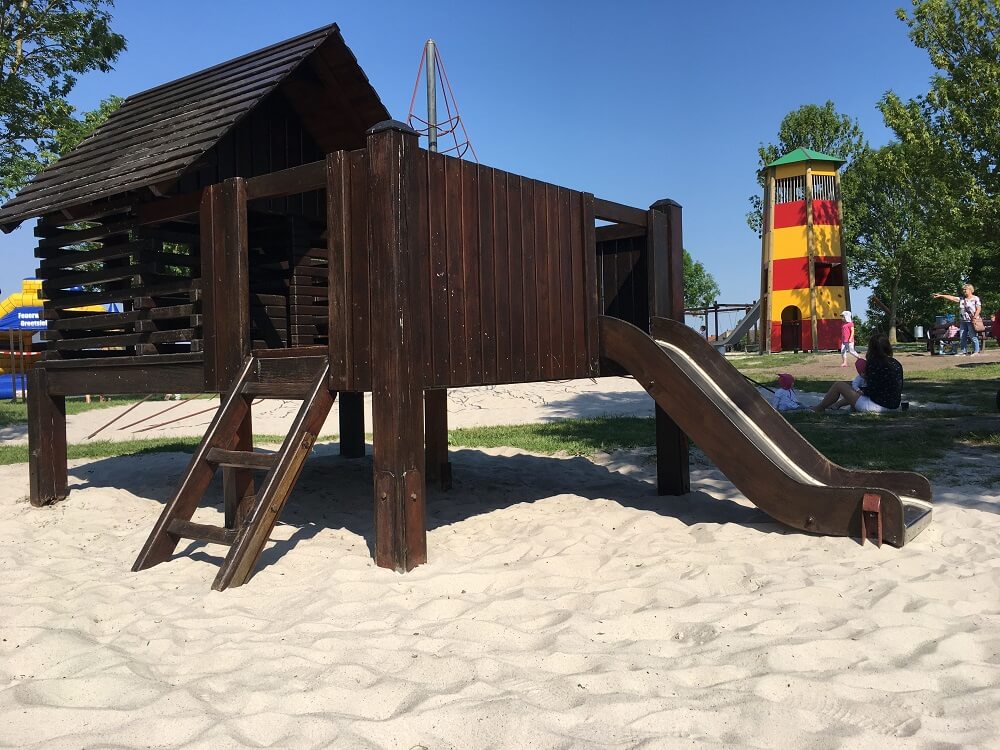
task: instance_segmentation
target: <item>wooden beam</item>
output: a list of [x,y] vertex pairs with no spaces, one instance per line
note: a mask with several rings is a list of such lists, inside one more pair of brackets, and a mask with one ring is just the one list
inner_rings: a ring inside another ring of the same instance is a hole
[[364,392],[347,392],[341,391],[338,396],[339,406],[340,438],[340,454],[347,458],[364,458],[365,452]]
[[[665,199],[652,204],[648,217],[647,255],[648,259],[649,308],[651,317],[669,318],[683,322],[684,317],[683,262],[683,244],[681,226],[681,206],[673,200]],[[655,410],[657,461],[657,486],[659,495],[683,495],[690,491],[690,462],[688,437],[658,404]]]
[[27,400],[30,502],[34,506],[43,506],[64,499],[68,493],[68,475],[65,400],[63,396],[55,395],[50,391],[45,367],[34,367],[27,375]]
[[596,219],[618,223],[629,224],[641,227],[646,227],[647,215],[646,211],[595,197],[594,202]]
[[246,179],[246,196],[248,200],[285,197],[324,188],[326,184],[326,160],[313,162],[255,177]]
[[423,406],[424,367],[419,345],[426,322],[427,310],[420,305],[420,255],[427,252],[426,241],[410,229],[417,224],[419,152],[417,133],[401,123],[389,120],[369,130],[368,149],[371,267],[378,270],[373,274],[370,288],[372,323],[371,328],[373,407],[375,514],[375,564],[404,572],[426,561],[426,544]]
[[205,351],[205,391],[226,391],[240,369],[243,361],[251,353],[248,272],[246,190],[243,178],[233,178],[206,189],[201,207],[203,311],[203,331]]
[[641,237],[646,235],[646,228],[630,224],[609,224],[611,225],[600,226],[595,228],[595,236],[597,242],[602,242]]
[[[88,359],[46,363],[45,368],[47,375],[49,393],[54,396],[81,395],[98,393],[108,395],[145,395],[151,393],[201,393],[204,386],[204,370],[200,363],[132,365],[121,363],[107,364],[116,359],[126,360],[131,358],[122,357],[103,360]],[[80,367],[55,368],[51,365],[72,364]]]
[[425,390],[424,399],[426,443],[425,458],[427,481],[432,482],[439,482],[441,489],[448,490],[452,485],[452,471],[448,456],[447,389]]

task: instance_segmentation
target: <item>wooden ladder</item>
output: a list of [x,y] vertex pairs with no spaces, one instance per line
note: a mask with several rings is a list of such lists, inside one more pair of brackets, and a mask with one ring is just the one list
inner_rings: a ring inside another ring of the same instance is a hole
[[[299,361],[296,374],[313,376],[298,382],[261,382],[261,359],[251,356],[247,360],[232,390],[228,393],[193,457],[175,495],[166,505],[133,566],[132,571],[140,571],[170,559],[182,537],[225,545],[230,548],[212,586],[215,591],[241,585],[248,580],[286,502],[337,395],[328,388],[330,369],[327,357],[314,357],[315,365],[305,373]],[[279,451],[273,454],[254,452],[249,432],[251,400],[255,398],[298,398],[303,402]],[[219,466],[223,466],[225,487],[225,525],[221,527],[191,522],[192,517]],[[255,494],[252,471],[267,471]],[[251,450],[233,450],[241,443]]]

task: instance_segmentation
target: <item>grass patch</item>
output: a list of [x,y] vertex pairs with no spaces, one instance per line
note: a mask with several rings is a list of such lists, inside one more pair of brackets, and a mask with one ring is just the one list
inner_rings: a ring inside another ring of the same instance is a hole
[[[67,398],[66,403],[66,414],[77,414],[92,410],[132,404],[139,400],[133,397],[112,397],[108,400],[102,402],[95,399],[89,404],[82,398]],[[14,402],[3,399],[0,403],[0,427],[3,427],[27,423],[27,405],[18,401]]]
[[[168,452],[192,453],[201,441],[200,437],[193,436],[189,437],[137,439],[124,441],[96,441],[69,445],[67,451],[68,459],[100,458]],[[0,465],[28,462],[28,446],[24,444],[6,445],[0,443]],[[254,435],[254,446],[279,446],[284,439],[284,435]],[[329,442],[337,440],[336,436],[321,436],[316,442]]]
[[495,426],[457,429],[449,432],[449,445],[456,447],[485,448],[508,447],[544,454],[552,454],[560,451],[574,455],[591,455],[595,453],[653,445],[655,441],[655,421],[651,418],[619,417],[600,417],[585,419],[572,419],[542,424]]

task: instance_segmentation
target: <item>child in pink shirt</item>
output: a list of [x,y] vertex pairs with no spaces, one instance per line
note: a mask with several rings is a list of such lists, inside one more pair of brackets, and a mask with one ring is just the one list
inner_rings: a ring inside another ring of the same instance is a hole
[[841,339],[841,348],[842,362],[841,367],[847,367],[847,357],[848,353],[852,354],[857,360],[861,358],[855,348],[855,338],[852,311],[846,310],[841,313],[843,321]]

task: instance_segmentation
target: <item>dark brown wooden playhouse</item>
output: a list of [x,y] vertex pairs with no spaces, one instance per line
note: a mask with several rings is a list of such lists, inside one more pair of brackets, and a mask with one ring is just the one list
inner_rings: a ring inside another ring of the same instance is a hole
[[[341,453],[364,456],[363,392],[372,392],[376,564],[403,571],[426,561],[425,482],[448,480],[446,388],[634,373],[656,400],[658,491],[676,495],[688,492],[688,433],[747,495],[779,520],[813,532],[845,534],[862,523],[862,494],[878,495],[886,539],[900,545],[923,527],[898,495],[930,499],[927,481],[914,474],[851,472],[826,461],[760,400],[711,347],[683,327],[681,208],[668,199],[642,209],[421,149],[416,132],[392,120],[334,24],[129,98],[104,126],[0,209],[0,225],[7,231],[34,216],[48,327],[45,361],[31,372],[29,391],[31,502],[40,506],[67,496],[65,396],[89,393],[129,394],[219,392],[223,403],[135,564],[136,571],[168,560],[183,537],[231,547],[213,587],[220,589],[247,581],[334,401],[340,399]],[[685,364],[649,338],[649,333],[702,361],[722,388],[786,454],[818,478],[818,487],[775,468],[768,448],[754,444]],[[250,402],[259,397],[301,398],[303,405],[277,454],[253,451]],[[226,525],[212,528],[189,520],[218,467],[222,468]],[[74,307],[107,303],[119,304],[121,312],[73,312]]]

